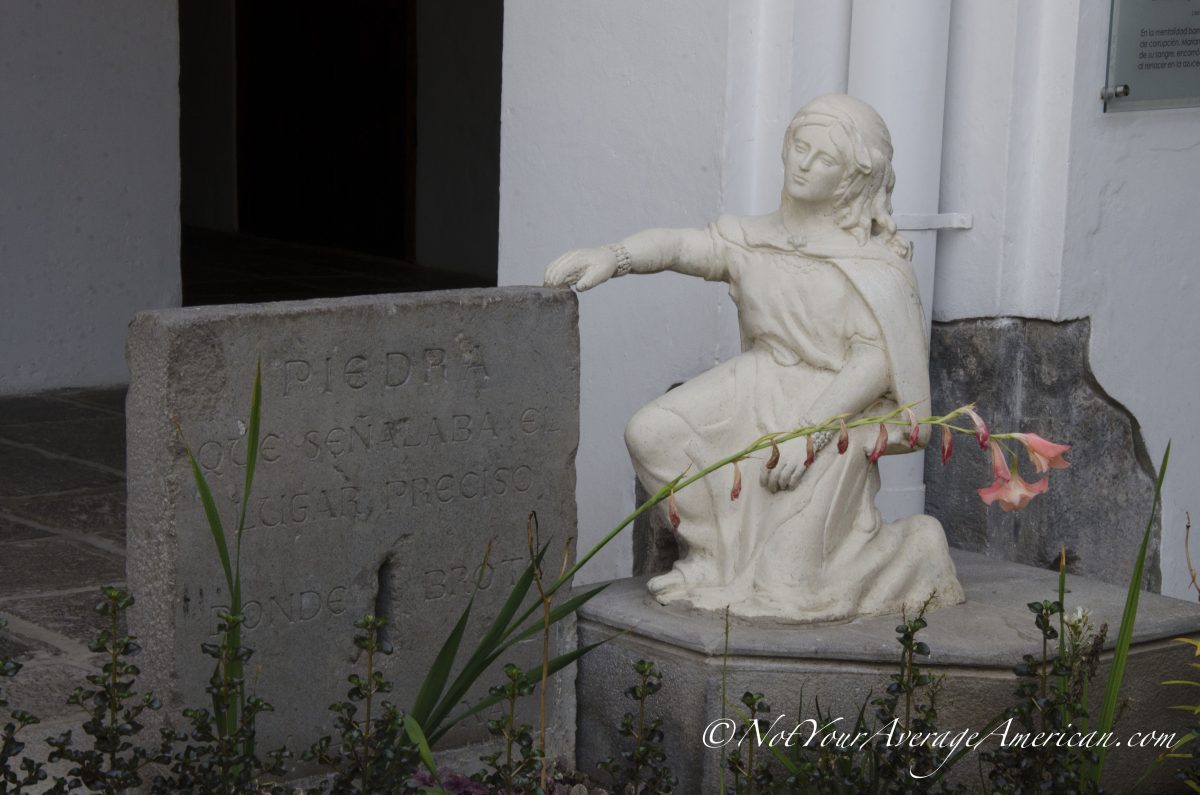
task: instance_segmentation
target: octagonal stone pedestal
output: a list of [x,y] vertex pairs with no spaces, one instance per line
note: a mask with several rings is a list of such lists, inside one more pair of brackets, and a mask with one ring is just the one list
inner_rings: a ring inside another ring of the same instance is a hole
[[[622,714],[636,705],[621,694],[635,680],[631,664],[638,659],[652,659],[663,673],[663,689],[648,702],[649,713],[663,718],[668,763],[679,779],[679,793],[716,793],[720,755],[702,744],[703,729],[721,716],[724,620],[717,614],[658,604],[646,593],[644,578],[618,580],[580,612],[579,637],[584,644],[625,632],[582,658],[577,676],[578,718],[577,753],[579,769],[594,773],[598,762],[628,746],[617,733]],[[929,672],[946,677],[938,701],[940,729],[982,729],[1011,702],[1017,681],[1011,669],[1026,654],[1041,655],[1042,641],[1026,602],[1056,598],[1057,573],[954,550],[953,555],[968,600],[963,604],[928,612],[929,627],[920,634],[933,653],[923,663]],[[895,615],[829,625],[754,624],[734,619],[729,626],[726,695],[733,704],[747,689],[763,693],[772,709],[771,718],[786,714],[779,727],[815,717],[814,703],[851,726],[867,692],[881,693],[897,667],[900,649],[895,636]],[[1124,742],[1133,731],[1183,732],[1191,717],[1169,705],[1198,702],[1194,689],[1160,685],[1164,679],[1193,678],[1191,647],[1169,640],[1179,636],[1200,636],[1200,605],[1143,592],[1121,696],[1129,701],[1113,734]],[[1126,596],[1124,588],[1069,576],[1066,608],[1087,607],[1096,626],[1107,622],[1112,649]],[[1110,748],[1105,786],[1114,792],[1127,789],[1162,749]],[[978,751],[959,763],[953,778],[979,786]],[[1093,685],[1094,706],[1107,679],[1112,652],[1106,652]],[[1150,782],[1145,792],[1173,791],[1169,770],[1160,769],[1159,782]]]

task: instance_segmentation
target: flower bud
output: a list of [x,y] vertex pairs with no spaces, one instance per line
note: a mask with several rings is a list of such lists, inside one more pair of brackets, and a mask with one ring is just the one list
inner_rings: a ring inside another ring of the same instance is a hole
[[943,426],[942,430],[941,447],[941,456],[942,464],[945,465],[951,457],[953,446],[953,431],[947,426]]
[[987,426],[979,415],[969,407],[963,410],[972,420],[975,426],[977,439],[980,445],[981,449],[987,449],[990,436]]
[[905,412],[910,422],[910,430],[907,441],[911,449],[916,449],[920,440],[920,426],[915,415],[911,409],[906,409]]
[[673,529],[677,531],[681,525],[681,520],[677,510],[676,500],[674,491],[671,491],[668,498],[668,509],[669,519]]
[[815,459],[815,443],[812,433],[806,437],[806,458],[804,462],[804,467],[807,468],[811,466]]
[[881,422],[879,428],[879,433],[874,447],[868,455],[869,460],[873,463],[878,461],[886,449],[888,441],[888,431],[886,425]]
[[842,420],[839,420],[840,428],[837,445],[838,454],[844,454],[848,448],[849,442],[849,434],[847,426],[843,418]]
[[730,495],[730,500],[735,502],[738,498],[742,490],[742,478],[739,465],[737,461],[733,461],[733,483]]
[[767,470],[773,469],[777,466],[780,459],[780,450],[776,441],[772,438],[771,443],[772,452],[765,466]]

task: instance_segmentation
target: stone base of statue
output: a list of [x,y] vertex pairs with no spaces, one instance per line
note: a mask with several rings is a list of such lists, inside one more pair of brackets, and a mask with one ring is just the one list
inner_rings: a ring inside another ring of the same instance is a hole
[[[708,727],[724,716],[735,717],[744,691],[763,692],[776,732],[802,725],[793,742],[801,743],[809,736],[808,719],[817,720],[816,702],[823,715],[842,718],[837,728],[850,730],[866,697],[882,695],[899,661],[895,616],[866,617],[843,623],[802,626],[730,619],[727,656],[722,614],[658,604],[646,590],[644,577],[617,581],[580,611],[578,630],[581,644],[612,638],[579,662],[577,759],[580,770],[596,774],[598,762],[630,748],[630,741],[617,733],[624,713],[638,709],[623,693],[635,680],[632,662],[651,659],[662,673],[662,690],[648,701],[647,717],[662,717],[667,762],[679,780],[677,792],[716,792],[722,751],[705,745],[729,733],[719,726],[706,738]],[[1025,603],[1057,598],[1057,573],[955,550],[952,555],[968,601],[955,606],[929,610],[928,627],[917,636],[931,647],[931,655],[919,661],[928,673],[945,677],[937,702],[939,729],[984,731],[990,720],[1015,701],[1013,668],[1027,653],[1042,657],[1042,638]],[[1105,788],[1125,792],[1164,748],[1127,746],[1133,731],[1185,734],[1191,716],[1170,705],[1196,703],[1195,689],[1160,685],[1167,679],[1195,679],[1193,648],[1169,640],[1179,636],[1200,636],[1200,605],[1147,593],[1142,598],[1121,696],[1128,702],[1113,735],[1123,746],[1109,748]],[[1069,576],[1066,613],[1086,607],[1094,625],[1108,624],[1109,650],[1115,640],[1126,595],[1125,588]],[[977,750],[956,766],[952,779],[979,788],[979,764]],[[1098,705],[1108,675],[1111,652],[1106,652],[1092,687],[1092,702]],[[1172,787],[1169,768],[1163,767],[1144,791],[1166,791]],[[995,750],[1000,741],[998,734],[982,747]],[[1015,723],[1007,735],[1013,743],[1019,729]]]

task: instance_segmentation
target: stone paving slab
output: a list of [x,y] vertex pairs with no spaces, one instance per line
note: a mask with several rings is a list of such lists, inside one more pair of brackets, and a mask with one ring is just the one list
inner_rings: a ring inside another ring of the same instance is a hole
[[109,471],[66,459],[45,454],[35,449],[24,448],[0,442],[0,497],[21,497],[86,489],[106,488],[110,489],[119,488],[123,483],[123,478]]
[[58,399],[55,391],[36,395],[10,396],[1,399],[0,426],[7,426],[33,423],[102,418],[111,416],[111,412],[94,405]]
[[[0,513],[0,542],[19,541],[51,536],[53,533],[5,515]],[[1,592],[4,584],[0,583]],[[0,506],[0,511],[4,508]]]
[[[0,603],[0,615],[17,618],[63,636],[79,644],[86,645],[94,640],[99,630],[107,627],[107,619],[93,609],[104,599],[99,588],[87,588],[81,591],[42,595],[26,598],[9,598]],[[125,631],[125,622],[123,618],[117,623],[120,630]],[[120,582],[110,582],[105,584],[120,586]]]
[[67,389],[53,393],[58,400],[71,403],[81,404],[108,412],[115,416],[124,417],[126,394],[128,390],[124,387],[113,387],[115,388],[87,389]]
[[98,586],[125,581],[125,566],[123,558],[71,539],[55,536],[0,543],[0,591],[5,597],[24,596],[61,590],[65,587]]
[[36,395],[0,398],[0,613],[10,624],[0,635],[0,656],[12,656],[23,666],[17,676],[0,682],[12,709],[27,709],[43,721],[23,733],[31,748],[47,736],[68,728],[78,729],[83,713],[65,702],[74,688],[82,685],[101,659],[86,649],[102,619],[93,612],[102,584],[121,584],[124,579],[125,506],[123,416],[125,389],[63,390]]
[[[3,686],[9,705],[8,709],[24,709],[44,721],[59,718],[78,717],[82,723],[84,716],[78,707],[65,703],[75,686],[87,686],[86,675],[95,671],[86,660],[72,660],[55,652],[39,651],[21,658],[23,667],[16,676],[6,679]],[[46,736],[39,725],[31,728],[35,737]]]
[[123,473],[125,466],[125,424],[124,417],[109,415],[85,419],[0,426],[0,439],[49,451],[106,467],[116,473]]
[[[2,515],[10,515],[16,522],[27,521],[35,525],[84,534],[95,534],[121,545],[125,542],[125,507],[126,497],[123,487],[113,490],[20,498],[0,499],[0,521],[4,521]],[[8,536],[0,528],[0,539],[19,540]]]
[[[37,646],[32,642],[18,637],[6,631],[0,631],[0,658],[6,657],[20,659],[27,658],[37,650]],[[0,617],[5,616],[5,611],[0,607]],[[6,687],[6,682],[0,681],[0,687]]]

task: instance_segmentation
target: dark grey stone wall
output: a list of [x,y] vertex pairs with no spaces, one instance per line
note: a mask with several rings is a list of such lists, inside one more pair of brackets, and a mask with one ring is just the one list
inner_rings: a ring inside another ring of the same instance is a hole
[[[680,555],[677,537],[667,521],[656,508],[643,514],[634,521],[632,538],[633,548],[633,561],[632,572],[633,576],[651,576],[669,571]],[[650,497],[639,482],[635,480],[635,505],[641,505]]]
[[[1091,371],[1088,359],[1090,321],[1053,322],[1018,318],[982,318],[934,324],[931,341],[931,379],[935,412],[943,412],[972,401],[994,430],[1033,432],[1059,443],[1071,444],[1069,470],[1051,470],[1049,492],[1036,498],[1022,511],[1008,513],[982,504],[975,490],[993,482],[989,459],[969,438],[957,436],[953,459],[943,468],[936,443],[926,454],[926,511],[942,521],[951,545],[1028,565],[1056,568],[1060,543],[1068,548],[1069,572],[1119,584],[1127,584],[1153,500],[1153,467],[1135,417],[1102,389]],[[1160,590],[1159,552],[1160,527],[1155,522],[1145,577],[1150,590]],[[1021,451],[1022,476],[1032,482],[1034,474]]]

